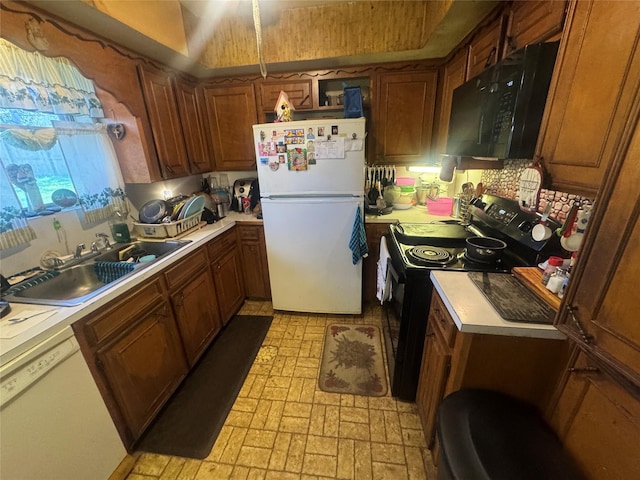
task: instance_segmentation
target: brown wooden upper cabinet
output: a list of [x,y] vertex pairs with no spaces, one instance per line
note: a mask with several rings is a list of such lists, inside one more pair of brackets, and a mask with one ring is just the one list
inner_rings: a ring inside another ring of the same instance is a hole
[[473,37],[468,47],[467,74],[467,79],[472,78],[479,74],[486,68],[495,64],[501,57],[503,41],[503,17],[500,16],[484,27],[478,30]]
[[141,82],[143,94],[153,134],[153,139],[159,162],[162,178],[167,179],[185,176],[190,173],[184,138],[180,121],[175,93],[174,80],[171,74],[159,70],[149,65],[138,65],[138,71]]
[[437,155],[446,153],[446,149],[451,110],[453,94],[454,89],[463,84],[466,78],[467,56],[467,50],[463,49],[454,56],[446,65],[442,70],[442,74],[439,87],[438,102],[438,108],[436,120],[436,137],[434,141],[434,154]]
[[226,86],[214,86],[204,84],[202,88],[204,106],[206,134],[210,140],[214,157],[216,170],[250,170],[255,169],[256,164],[252,125],[258,123],[258,116],[254,88],[253,84]]
[[279,81],[261,81],[259,84],[260,99],[259,100],[260,110],[264,112],[273,112],[277,101],[281,91],[285,92],[296,110],[313,109],[312,84],[312,79],[301,79],[303,80]]
[[176,83],[176,95],[180,115],[182,130],[184,136],[188,159],[190,173],[194,174],[208,172],[214,169],[212,157],[209,151],[207,139],[206,140],[201,108],[196,89],[196,83],[187,79],[179,78]]
[[627,2],[580,0],[570,4],[547,103],[548,109],[543,120],[538,145],[537,153],[544,158],[544,164],[551,177],[551,187],[557,190],[594,197],[602,181],[621,140],[621,133],[630,113],[633,98],[637,93],[640,82],[640,50],[638,44],[640,37],[640,2]]
[[375,130],[375,163],[389,163],[400,164],[423,163],[427,161],[431,146],[435,107],[437,80],[437,70],[420,72],[380,74],[379,79],[379,90],[377,107],[374,114]]
[[504,47],[503,57],[507,56],[513,52],[529,44],[553,40],[562,32],[565,13],[568,3],[564,0],[551,0],[549,1],[519,1],[513,2],[508,13],[508,23]]

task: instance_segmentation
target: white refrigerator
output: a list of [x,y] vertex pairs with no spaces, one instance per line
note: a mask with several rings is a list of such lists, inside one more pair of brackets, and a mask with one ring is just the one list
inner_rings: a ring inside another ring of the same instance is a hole
[[274,309],[298,312],[353,314],[362,313],[362,252],[355,252],[349,244],[356,235],[364,236],[364,219],[365,118],[352,119],[322,119],[253,125],[259,183],[273,305]]

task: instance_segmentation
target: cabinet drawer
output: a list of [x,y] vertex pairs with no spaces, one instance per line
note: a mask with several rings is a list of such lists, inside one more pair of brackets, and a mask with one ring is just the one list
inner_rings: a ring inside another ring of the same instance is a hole
[[226,232],[208,244],[208,249],[209,257],[210,261],[215,261],[222,255],[227,252],[236,248],[237,241],[236,230],[235,228]]
[[164,288],[160,277],[156,277],[140,288],[132,291],[125,297],[107,306],[106,311],[103,315],[85,322],[85,330],[88,337],[94,344],[100,343],[107,339],[127,324],[143,316],[152,307],[160,303],[164,300]]
[[438,293],[435,289],[432,294],[432,301],[430,309],[429,319],[432,323],[432,327],[437,334],[439,334],[448,346],[453,346],[455,336],[457,329]]
[[181,285],[191,278],[193,278],[198,271],[208,266],[208,261],[206,249],[201,248],[193,254],[182,260],[176,265],[169,268],[164,273],[168,288],[171,289],[176,286]]
[[262,227],[258,226],[250,226],[240,225],[238,228],[238,234],[240,241],[260,241]]

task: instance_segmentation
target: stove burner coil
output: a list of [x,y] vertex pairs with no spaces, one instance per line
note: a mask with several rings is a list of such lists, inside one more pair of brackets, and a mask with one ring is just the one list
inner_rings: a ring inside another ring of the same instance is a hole
[[444,265],[452,261],[454,257],[446,250],[441,248],[430,246],[417,246],[408,250],[407,253],[411,260],[420,263]]

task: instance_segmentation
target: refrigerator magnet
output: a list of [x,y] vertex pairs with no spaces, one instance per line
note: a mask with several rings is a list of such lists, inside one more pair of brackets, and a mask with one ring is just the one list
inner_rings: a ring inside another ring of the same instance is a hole
[[323,126],[319,126],[318,128],[317,126],[317,133],[318,137],[322,137],[326,134],[324,132],[324,128]]
[[307,143],[307,163],[310,165],[316,164],[316,159],[315,155],[314,142],[313,140],[308,140]]
[[[275,171],[277,171],[278,170],[280,165],[279,162],[275,161],[271,161],[269,164],[269,166],[270,170]],[[281,157],[284,157],[282,154]]]
[[288,169],[294,171],[302,171],[307,170],[307,160],[306,149],[298,147],[288,150]]
[[285,163],[285,154],[279,154],[278,157],[278,163],[283,164]]
[[338,125],[333,125],[331,128],[331,134],[334,135],[338,135],[339,133],[339,129]]
[[265,165],[267,165],[269,162],[269,158],[267,157],[260,157],[260,164]]

